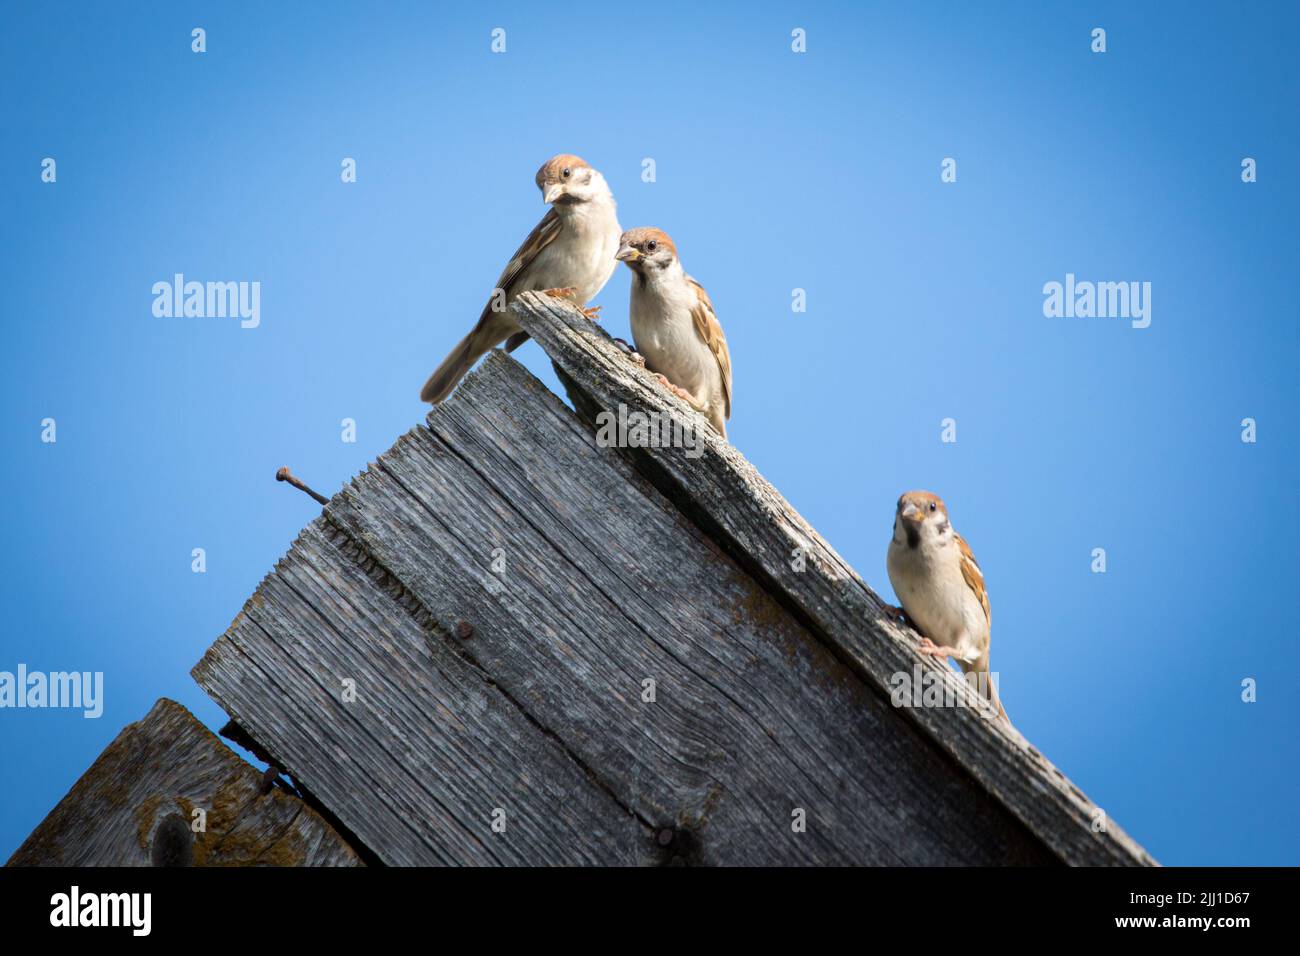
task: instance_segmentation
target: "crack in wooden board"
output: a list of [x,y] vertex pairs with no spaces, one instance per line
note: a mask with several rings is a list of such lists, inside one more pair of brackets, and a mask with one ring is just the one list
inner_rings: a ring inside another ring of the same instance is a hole
[[[534,725],[455,648],[452,637],[414,613],[380,568],[323,518],[308,527],[233,624],[195,669],[195,679],[379,858],[390,865],[464,864],[468,865],[521,864],[543,857],[559,863],[637,862],[648,841],[648,831],[587,779],[585,771]],[[492,833],[493,810],[505,809],[506,834]],[[356,700],[344,701],[344,679],[355,681]]]

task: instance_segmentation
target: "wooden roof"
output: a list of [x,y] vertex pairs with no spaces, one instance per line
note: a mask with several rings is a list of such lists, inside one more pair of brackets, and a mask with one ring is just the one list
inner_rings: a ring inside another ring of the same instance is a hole
[[[494,351],[452,397],[328,503],[193,672],[200,685],[372,851],[388,863],[1002,863],[1147,864],[1154,862],[1111,820],[1098,831],[1096,807],[1021,736],[972,707],[894,708],[889,701],[890,675],[935,666],[912,651],[915,636],[884,619],[875,593],[742,457],[569,304],[531,293],[515,305],[521,324],[553,359],[578,415],[506,354]],[[599,448],[591,425],[599,411],[623,406],[695,424],[703,453],[692,458],[681,448]],[[954,694],[970,694],[956,674],[946,672]],[[356,700],[342,700],[343,681],[355,680]]]
[[[883,617],[880,599],[739,453],[571,305],[531,293],[514,304],[521,323],[553,361],[577,413],[503,352],[492,352],[451,397],[327,503],[192,672],[264,757],[288,771],[298,789],[366,859],[391,864],[1009,864],[1152,865],[1154,861],[1021,736],[989,715],[958,675],[915,653],[916,635]],[[603,448],[593,436],[597,414],[622,407],[695,426],[699,455],[679,447]],[[892,675],[932,671],[966,707],[894,707],[890,700]]]

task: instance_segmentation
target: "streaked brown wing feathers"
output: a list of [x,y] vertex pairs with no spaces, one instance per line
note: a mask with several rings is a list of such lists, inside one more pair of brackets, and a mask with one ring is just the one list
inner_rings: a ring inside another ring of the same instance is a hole
[[954,533],[955,539],[959,547],[961,555],[961,570],[965,581],[967,585],[977,597],[984,611],[987,621],[991,622],[990,606],[982,573],[971,549],[963,537]]
[[520,274],[537,256],[542,250],[560,234],[562,223],[553,206],[529,234],[503,270],[491,296],[479,319],[480,326],[492,313],[492,304],[496,289],[501,289],[508,298],[511,292],[511,287]]
[[708,294],[696,280],[688,276],[687,280],[695,290],[697,298],[697,304],[691,313],[696,331],[703,343],[707,345],[717,361],[722,378],[726,407],[726,418],[730,418],[732,399],[732,371],[728,347],[721,327]]

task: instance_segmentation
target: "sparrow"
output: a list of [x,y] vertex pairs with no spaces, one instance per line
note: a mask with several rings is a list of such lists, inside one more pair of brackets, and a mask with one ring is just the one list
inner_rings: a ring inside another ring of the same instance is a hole
[[626,264],[633,273],[630,298],[630,324],[636,349],[664,386],[705,415],[724,440],[732,402],[732,370],[728,346],[709,297],[701,285],[684,271],[671,238],[660,229],[641,227],[622,233],[616,258]]
[[892,535],[887,554],[888,577],[903,607],[888,609],[892,616],[905,615],[921,634],[920,653],[943,659],[954,657],[965,674],[984,675],[976,684],[982,696],[991,702],[1002,719],[1010,723],[989,673],[990,629],[990,607],[982,572],[967,542],[953,530],[944,501],[926,490],[903,493],[897,503]]
[[[560,154],[547,161],[536,173],[535,181],[549,210],[508,262],[476,325],[433,372],[421,391],[420,400],[435,403],[442,401],[481,356],[504,340],[510,352],[527,340],[508,307],[524,291],[539,291],[573,300],[580,308],[597,295],[618,266],[614,258],[621,234],[614,198],[602,175],[576,155]],[[591,319],[600,311],[598,307],[582,311]]]

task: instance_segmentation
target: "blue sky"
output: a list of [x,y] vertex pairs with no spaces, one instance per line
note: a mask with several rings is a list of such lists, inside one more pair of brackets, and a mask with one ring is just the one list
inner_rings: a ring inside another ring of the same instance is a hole
[[[778,4],[464,5],[61,4],[6,4],[0,39],[0,229],[4,234],[0,428],[0,589],[6,608],[0,667],[105,672],[103,718],[65,711],[0,710],[0,858],[6,858],[118,731],[164,695],[178,699],[215,729],[225,718],[187,674],[318,507],[272,478],[283,464],[331,494],[424,416],[416,394],[430,370],[475,319],[505,260],[544,211],[531,176],[552,153],[574,151],[605,172],[625,226],[662,226],[714,299],[736,370],[730,438],[882,595],[892,598],[883,561],[897,494],[916,487],[938,491],[984,567],[993,611],[993,665],[1016,726],[1164,864],[1300,864],[1298,706],[1294,674],[1297,508],[1297,84],[1295,6],[1079,4]],[[153,317],[151,286],[180,272],[193,279],[260,281],[262,323]],[[1150,328],[1111,318],[1045,318],[1042,287],[1073,272],[1081,280],[1151,282]],[[598,299],[607,328],[627,338],[628,273],[620,268]],[[533,343],[515,354],[556,390],[549,362]],[[342,158],[357,159],[358,182],[340,183]],[[207,29],[207,53],[190,52],[193,27]],[[1107,52],[1090,52],[1092,28],[1107,29]],[[506,53],[489,52],[492,28],[506,29]],[[807,53],[790,51],[792,28],[807,30]],[[1257,160],[1258,182],[1241,182],[1242,158]],[[957,442],[940,441],[940,420],[956,419]],[[41,182],[42,158],[56,158],[57,182]],[[1258,421],[1258,442],[1241,442],[1244,417]],[[194,547],[206,549],[207,573],[190,572]],[[340,441],[341,419],[357,421],[356,443]],[[944,158],[957,160],[957,182],[939,181]],[[57,443],[40,441],[44,418],[57,420]],[[806,289],[807,312],[791,312],[792,289]],[[1241,702],[1244,678],[1257,681],[1257,703]],[[1106,574],[1090,571],[1096,547],[1107,550]],[[657,181],[641,181],[645,157],[656,160]]]

